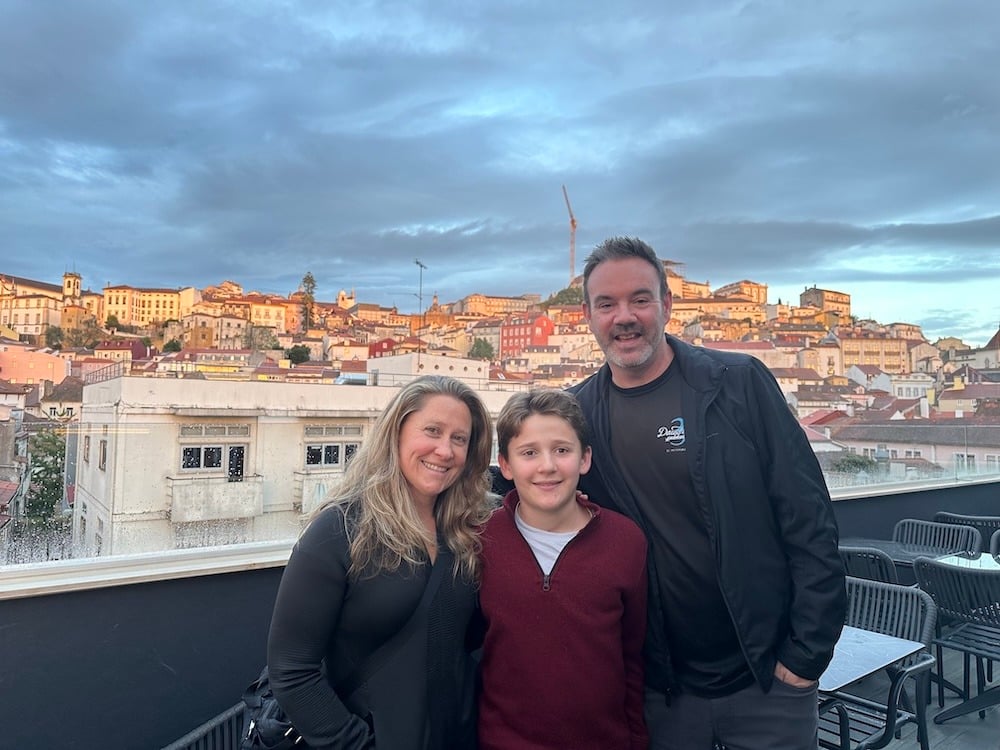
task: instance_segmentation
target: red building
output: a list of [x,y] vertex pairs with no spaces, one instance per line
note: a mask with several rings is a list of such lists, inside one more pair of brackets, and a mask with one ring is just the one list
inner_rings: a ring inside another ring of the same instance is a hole
[[526,313],[514,316],[509,316],[500,327],[500,349],[499,354],[500,359],[520,355],[526,346],[547,346],[549,337],[554,331],[554,322],[547,316],[540,313]]

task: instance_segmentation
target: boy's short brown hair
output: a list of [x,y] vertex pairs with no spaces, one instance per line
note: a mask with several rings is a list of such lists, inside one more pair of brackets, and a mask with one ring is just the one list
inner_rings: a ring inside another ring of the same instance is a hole
[[538,414],[555,416],[563,419],[573,428],[584,450],[590,446],[590,437],[582,410],[575,396],[566,391],[555,389],[541,389],[514,394],[504,405],[497,420],[498,452],[507,459],[509,443],[520,433],[521,426],[528,417]]

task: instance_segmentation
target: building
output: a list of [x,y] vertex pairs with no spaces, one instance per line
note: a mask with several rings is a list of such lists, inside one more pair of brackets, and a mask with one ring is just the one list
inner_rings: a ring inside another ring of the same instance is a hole
[[505,320],[500,327],[500,346],[497,354],[498,360],[518,355],[528,346],[547,346],[549,337],[556,329],[550,317],[540,313],[530,313],[522,316],[512,316]]
[[431,374],[447,375],[463,381],[480,392],[486,391],[492,387],[490,379],[490,363],[483,360],[471,359],[453,356],[443,356],[423,351],[414,351],[379,358],[369,361],[368,372],[373,382],[379,385],[397,385],[407,382],[420,375]]
[[823,379],[813,370],[809,368],[789,367],[778,367],[770,369],[783,393],[787,396],[792,393],[799,391],[801,387],[816,389],[823,385]]
[[714,295],[718,297],[738,297],[749,300],[754,303],[763,306],[767,304],[768,285],[746,280],[741,280],[723,286],[715,290]]
[[100,296],[88,291],[81,292],[81,276],[74,272],[65,272],[62,286],[10,275],[0,275],[0,326],[9,327],[20,336],[26,336],[37,342],[44,336],[48,327],[63,327],[63,308],[72,305],[100,309]]
[[970,423],[963,420],[897,420],[883,423],[845,424],[831,428],[833,438],[854,453],[874,458],[884,456],[890,460],[920,459],[935,464],[954,476],[965,476],[982,473],[996,474],[1000,469],[1000,424]]
[[12,383],[23,384],[37,384],[43,381],[49,381],[57,385],[71,373],[72,362],[48,349],[40,349],[18,342],[0,340],[0,378]]
[[852,328],[840,327],[836,334],[841,346],[843,365],[845,373],[853,365],[868,365],[875,366],[887,373],[894,374],[909,372],[909,348],[907,339],[895,338],[876,332],[856,327]]
[[488,317],[505,316],[511,314],[525,313],[541,302],[540,295],[524,295],[517,297],[509,297],[493,296],[473,293],[447,306],[452,314],[473,314]]
[[851,316],[851,299],[849,294],[830,290],[820,289],[815,286],[806,289],[799,295],[799,303],[801,307],[814,307],[824,311],[837,313],[842,321],[848,321]]
[[1000,383],[989,382],[970,384],[965,384],[959,381],[951,388],[946,389],[938,395],[938,405],[941,411],[954,413],[956,417],[973,415],[982,407],[989,403],[1000,406]]
[[737,353],[742,353],[754,357],[764,363],[769,369],[782,368],[792,368],[797,367],[797,359],[795,351],[787,349],[778,349],[772,342],[766,341],[707,341],[702,344],[707,349]]
[[[80,425],[73,524],[74,542],[91,555],[121,554],[295,537],[305,517],[324,499],[366,437],[376,417],[396,392],[395,388],[366,386],[122,376],[87,383],[83,390],[83,420]],[[490,390],[479,393],[493,415],[497,414],[511,391]],[[424,369],[462,367],[462,363],[450,358],[440,363],[424,354],[420,364]],[[469,363],[464,367],[488,367],[485,362]]]
[[676,320],[683,324],[689,323],[702,317],[708,316],[738,320],[747,320],[755,324],[765,323],[766,317],[765,306],[746,297],[714,295],[710,297],[692,298],[675,298],[672,303],[671,314],[671,320]]
[[984,370],[995,369],[1000,369],[1000,327],[983,348],[957,348],[949,350],[948,361],[958,366],[965,365]]
[[178,289],[160,288],[140,288],[127,285],[108,286],[104,287],[104,309],[108,320],[113,316],[120,325],[141,327],[156,323],[163,323],[169,320],[179,320],[191,312],[193,306],[201,300],[201,292],[193,287],[183,287]]

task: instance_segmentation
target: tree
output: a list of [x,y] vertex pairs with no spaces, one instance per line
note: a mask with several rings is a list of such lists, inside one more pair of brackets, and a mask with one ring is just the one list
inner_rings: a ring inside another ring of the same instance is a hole
[[122,327],[116,315],[112,314],[108,314],[106,321],[106,328],[111,329],[118,329]]
[[308,346],[302,345],[295,345],[286,350],[285,351],[286,357],[290,360],[292,364],[300,364],[310,360],[310,350]]
[[61,348],[64,335],[62,328],[55,326],[50,326],[46,329],[45,336],[45,340],[46,346],[55,349]]
[[31,469],[31,477],[30,486],[26,496],[25,514],[28,519],[39,525],[51,525],[56,521],[57,509],[63,498],[64,480],[64,469],[66,442],[64,432],[60,430],[44,430],[29,437],[29,457]]
[[64,345],[76,348],[92,348],[103,339],[105,333],[98,325],[95,318],[91,317],[84,321],[80,328],[72,328],[66,331],[64,337]]
[[274,334],[272,328],[261,326],[247,325],[244,334],[244,342],[245,348],[253,350],[280,349],[281,347]]
[[835,461],[831,464],[831,468],[835,471],[839,472],[856,474],[863,471],[868,472],[873,472],[877,465],[875,460],[866,456],[855,454],[846,454]]
[[164,344],[163,349],[163,353],[173,352],[177,352],[181,351],[182,347],[181,342],[175,338],[172,338]]
[[315,292],[316,286],[316,282],[311,272],[307,272],[302,279],[301,285],[302,291],[301,301],[302,321],[302,330],[305,332],[312,328],[314,324]]
[[580,305],[583,301],[583,294],[582,287],[567,287],[552,295],[545,303],[546,308],[555,305]]
[[480,338],[475,338],[469,353],[470,358],[492,361],[495,355],[494,349],[490,343],[484,339]]

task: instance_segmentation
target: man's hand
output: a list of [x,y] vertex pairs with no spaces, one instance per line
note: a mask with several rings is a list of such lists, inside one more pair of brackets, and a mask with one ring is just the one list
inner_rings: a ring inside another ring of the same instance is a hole
[[792,672],[779,661],[776,664],[774,672],[775,678],[793,687],[800,688],[808,688],[813,686],[816,681],[803,678]]

